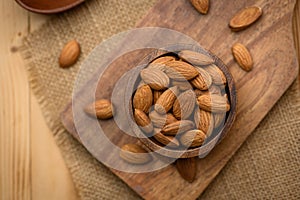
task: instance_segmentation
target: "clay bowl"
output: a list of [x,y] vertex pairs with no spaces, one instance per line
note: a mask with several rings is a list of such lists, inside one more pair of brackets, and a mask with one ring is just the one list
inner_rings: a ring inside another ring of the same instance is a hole
[[47,14],[58,13],[67,10],[76,6],[85,1],[83,0],[62,0],[58,1],[42,0],[16,0],[17,3],[22,7],[30,11],[43,14]]
[[[161,155],[168,157],[175,158],[189,158],[197,156],[201,158],[205,157],[215,146],[215,145],[221,141],[224,136],[228,133],[234,121],[236,114],[236,107],[237,101],[236,94],[236,90],[233,78],[228,69],[226,65],[216,56],[210,52],[198,46],[185,46],[182,50],[187,49],[206,54],[210,56],[214,60],[214,64],[223,72],[227,79],[227,84],[225,88],[231,107],[229,111],[226,114],[224,125],[212,133],[211,136],[206,139],[202,146],[194,148],[186,149],[174,149],[165,147],[159,143],[152,137],[146,137],[144,133],[141,130],[134,122],[130,124],[131,128],[135,135],[139,138],[141,142],[151,150],[156,152]],[[166,55],[176,55],[179,51],[165,51],[159,50],[154,52],[148,56],[140,63],[149,63],[158,57]],[[132,77],[132,81],[135,82],[134,88],[130,88],[134,91],[141,80],[139,74],[140,70],[148,66],[144,64],[137,72],[136,75]],[[133,120],[133,111],[132,102],[131,100],[129,111],[129,117]]]

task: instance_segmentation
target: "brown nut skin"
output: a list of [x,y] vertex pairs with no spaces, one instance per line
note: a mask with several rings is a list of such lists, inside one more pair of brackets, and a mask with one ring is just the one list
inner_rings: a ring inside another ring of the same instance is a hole
[[150,154],[142,147],[140,145],[134,144],[126,144],[122,146],[122,147],[119,154],[122,159],[127,162],[133,164],[144,164],[152,160],[152,158]]
[[92,103],[85,107],[84,111],[89,115],[93,117],[95,117],[99,119],[109,119],[113,117],[113,107],[110,101],[106,99],[101,99]]
[[71,40],[64,46],[61,52],[59,59],[59,64],[61,68],[65,68],[69,67],[75,63],[78,59],[80,54],[80,47],[79,43],[75,40]]

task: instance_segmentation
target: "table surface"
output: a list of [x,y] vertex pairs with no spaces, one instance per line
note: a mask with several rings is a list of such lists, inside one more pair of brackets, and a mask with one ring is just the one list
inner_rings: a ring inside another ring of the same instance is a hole
[[[38,104],[29,86],[23,60],[18,52],[18,48],[21,44],[22,38],[39,27],[49,18],[48,16],[35,14],[28,12],[21,8],[12,0],[3,0],[0,4],[0,25],[1,29],[0,44],[0,86],[1,90],[0,107],[0,199],[31,199],[35,200],[70,199],[75,200],[79,198],[75,189],[69,172],[56,145],[51,132],[45,122]],[[295,8],[295,13],[293,21],[293,32],[295,40],[295,46],[300,58],[300,3],[299,0]]]

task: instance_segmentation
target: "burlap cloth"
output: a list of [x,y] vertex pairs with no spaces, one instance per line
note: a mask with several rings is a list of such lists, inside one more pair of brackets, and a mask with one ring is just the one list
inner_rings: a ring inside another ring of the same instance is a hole
[[[25,44],[22,53],[28,63],[27,67],[29,79],[34,92],[40,104],[48,124],[60,149],[67,166],[71,174],[76,188],[81,199],[139,199],[138,195],[114,175],[104,166],[93,158],[62,126],[59,115],[66,104],[70,101],[75,77],[81,63],[91,50],[104,39],[114,34],[131,28],[155,2],[155,0],[141,0],[137,1],[125,0],[90,0],[77,8],[56,16],[40,29],[28,36],[25,40]],[[217,177],[206,190],[200,198],[207,199],[300,199],[300,92],[299,81],[296,81],[290,88],[233,157]],[[70,69],[59,69],[57,60],[61,49],[65,43],[73,38],[77,39],[81,45],[82,53],[78,63]]]

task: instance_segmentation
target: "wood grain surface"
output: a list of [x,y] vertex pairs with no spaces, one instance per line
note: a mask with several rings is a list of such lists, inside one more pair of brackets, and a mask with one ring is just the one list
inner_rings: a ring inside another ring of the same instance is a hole
[[[23,61],[16,51],[22,37],[48,19],[41,15],[36,15],[28,13],[19,7],[14,1],[5,0],[0,2],[0,14],[1,18],[6,20],[0,20],[1,33],[0,40],[0,86],[1,90],[0,109],[0,199],[31,199],[35,200],[44,199],[79,199],[73,186],[72,181],[58,149],[55,143],[51,132],[46,125],[38,104],[31,92],[29,88]],[[299,58],[300,54],[300,4],[298,0],[294,13],[293,30],[296,50]],[[52,166],[54,162],[56,167]]]
[[36,29],[49,18],[44,16],[30,13],[21,8],[16,2],[9,0],[5,0],[0,2],[0,25],[1,29],[0,44],[0,88],[1,93],[0,104],[0,200],[11,200],[22,199],[26,200],[53,199],[78,199],[70,174],[66,167],[59,150],[55,143],[51,132],[45,122],[38,104],[29,87],[24,62],[18,52],[18,48],[21,44],[22,38],[32,31]]
[[[181,178],[173,165],[157,171],[146,173],[127,173],[110,169],[145,199],[194,199],[199,196],[225,165],[233,155],[297,77],[299,68],[296,53],[293,47],[292,22],[292,17],[296,0],[286,1],[275,0],[245,1],[235,1],[229,4],[224,1],[211,3],[209,14],[204,16],[199,14],[188,1],[182,1],[160,0],[139,23],[136,27],[161,27],[179,31],[188,35],[222,59],[227,65],[235,80],[238,99],[236,120],[226,137],[211,152],[205,159],[198,159],[198,173],[193,183],[189,183]],[[125,60],[119,59],[106,70],[98,82],[99,75],[95,74],[92,80],[75,95],[76,102],[85,102],[91,95],[100,98],[109,98],[116,82],[125,71],[136,66],[137,62],[132,56]],[[254,4],[261,7],[264,13],[260,20],[249,28],[238,33],[232,32],[227,25],[232,16],[240,9]],[[82,115],[84,117],[76,120],[78,133],[83,144],[98,160],[103,162],[101,154],[104,150],[99,150],[101,140],[97,139],[98,135],[91,132],[91,126],[87,124],[90,120]],[[254,60],[254,69],[249,73],[241,70],[231,55],[231,46],[238,41],[249,47]],[[130,142],[137,142],[135,137],[131,137],[119,130],[112,120],[100,122],[104,133],[109,133],[109,139],[119,145]],[[74,115],[71,102],[62,115],[62,121],[66,128],[74,135],[74,121],[70,118]],[[90,94],[87,88],[91,89],[90,83],[97,83],[98,87],[95,94]],[[154,38],[143,38],[150,41],[155,43]],[[123,62],[122,69],[117,68]],[[76,110],[81,108],[75,106]],[[115,69],[118,69],[117,75]]]

